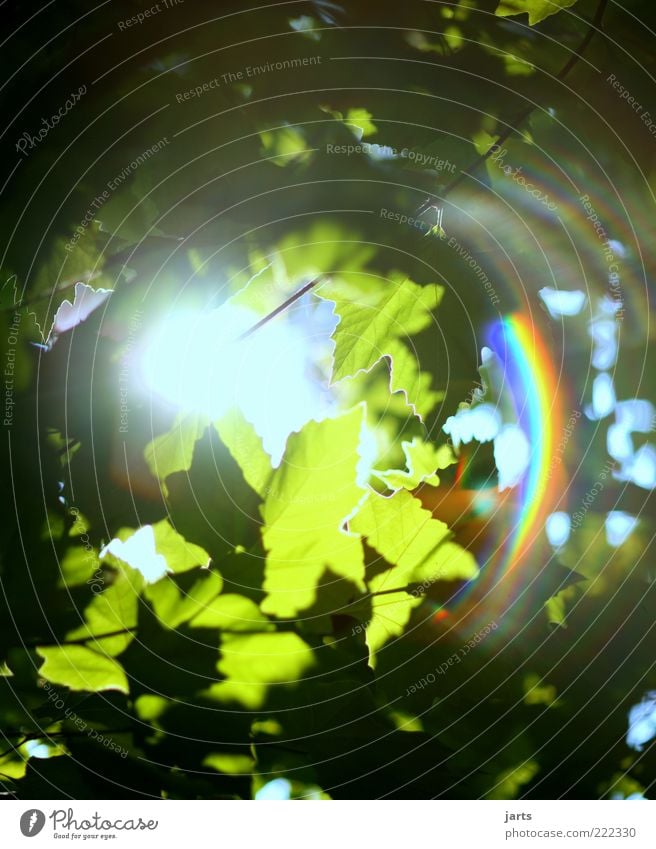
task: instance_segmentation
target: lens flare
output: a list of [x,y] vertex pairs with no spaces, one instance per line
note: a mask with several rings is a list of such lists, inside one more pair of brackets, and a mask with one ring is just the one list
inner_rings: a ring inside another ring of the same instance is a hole
[[162,401],[183,412],[197,412],[215,420],[236,406],[255,428],[276,465],[280,462],[288,436],[310,420],[323,418],[335,411],[336,401],[321,372],[322,358],[329,346],[332,311],[320,305],[314,306],[307,321],[281,316],[265,324],[246,338],[240,338],[263,318],[254,311],[229,303],[217,309],[206,311],[178,311],[168,316],[146,341],[141,357],[141,374],[147,390]]

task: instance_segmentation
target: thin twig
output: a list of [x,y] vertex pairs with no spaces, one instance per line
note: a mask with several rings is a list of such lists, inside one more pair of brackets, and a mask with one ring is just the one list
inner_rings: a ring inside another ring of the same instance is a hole
[[78,638],[71,640],[66,640],[58,642],[49,642],[45,640],[27,643],[23,643],[20,647],[26,649],[51,646],[57,647],[62,646],[68,646],[83,645],[88,643],[130,634],[136,634],[137,628],[131,627],[104,634],[96,635],[91,634],[87,636]]
[[248,338],[264,325],[284,311],[296,301],[313,288],[320,282],[321,278],[317,277],[302,287],[284,302],[264,317],[242,335],[238,337],[237,341],[241,342]]

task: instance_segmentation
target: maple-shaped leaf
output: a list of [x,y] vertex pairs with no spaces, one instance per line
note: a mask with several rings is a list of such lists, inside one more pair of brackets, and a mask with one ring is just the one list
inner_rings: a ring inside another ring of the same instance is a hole
[[[291,435],[280,467],[272,475],[261,510],[265,525],[262,535],[267,557],[264,588],[268,594],[261,606],[264,612],[280,617],[293,617],[317,602],[330,607],[347,601],[354,586],[363,590],[364,564],[361,540],[344,530],[344,523],[365,494],[358,482],[358,450],[364,408],[357,407],[340,417],[319,422],[311,421],[299,432]],[[333,582],[319,587],[327,569],[335,577]]]
[[380,285],[360,296],[351,291],[345,292],[337,286],[324,285],[318,293],[320,297],[335,302],[335,312],[340,320],[332,336],[335,346],[332,383],[370,370],[384,357],[390,361],[390,388],[392,392],[404,392],[408,403],[421,420],[435,404],[435,394],[429,390],[423,377],[418,359],[409,337],[429,327],[433,319],[432,312],[440,303],[443,293],[442,287],[434,284],[422,286],[401,275],[394,274],[380,281]]
[[366,627],[366,638],[370,654],[370,666],[374,666],[377,651],[390,639],[401,635],[409,621],[412,609],[421,603],[422,593],[412,590],[417,583],[425,585],[441,580],[471,579],[479,573],[474,558],[458,545],[450,540],[451,532],[445,523],[434,518],[430,512],[422,507],[420,501],[402,488],[393,497],[384,497],[372,492],[349,523],[350,529],[365,536],[369,545],[384,558],[389,567],[377,570],[366,582],[371,595],[371,615]]
[[383,471],[374,470],[374,475],[384,482],[390,490],[404,489],[414,489],[422,483],[434,486],[439,486],[439,477],[436,471],[444,469],[456,462],[456,458],[450,445],[442,445],[437,447],[415,436],[412,441],[402,441],[402,447],[406,460],[407,470],[402,471],[394,469]]

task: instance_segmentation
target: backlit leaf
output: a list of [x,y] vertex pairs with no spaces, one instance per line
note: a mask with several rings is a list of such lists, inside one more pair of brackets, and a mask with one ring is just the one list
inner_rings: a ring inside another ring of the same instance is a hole
[[529,24],[533,25],[538,23],[547,17],[574,5],[577,0],[501,0],[496,10],[495,14],[502,16],[511,16],[524,13],[528,13],[529,19]]
[[422,593],[417,591],[415,585],[443,580],[466,579],[474,577],[477,572],[475,561],[469,553],[449,540],[451,533],[445,523],[433,518],[409,492],[401,488],[394,496],[387,498],[372,492],[349,524],[351,529],[365,536],[368,544],[380,554],[389,567],[377,570],[366,582],[371,595],[371,615],[367,625],[367,642],[370,652],[370,665],[375,666],[375,654],[389,639],[401,635],[410,618],[412,608],[421,603]]
[[[223,581],[217,573],[201,569],[195,573],[186,573],[183,581],[176,582],[172,576],[166,576],[156,583],[147,587],[144,594],[151,603],[157,616],[166,627],[174,629],[181,624],[202,613],[221,591]],[[194,581],[188,586],[190,577]]]
[[272,475],[271,458],[262,447],[262,441],[251,424],[245,420],[242,413],[238,409],[234,408],[219,421],[214,424],[222,441],[226,446],[240,467],[245,480],[255,492],[262,496],[265,495],[267,485]]
[[153,475],[162,482],[170,475],[176,472],[188,470],[191,466],[196,442],[201,438],[208,424],[207,418],[194,414],[180,415],[171,429],[166,433],[158,437],[147,446],[144,453],[146,461]]
[[[361,541],[343,530],[344,521],[357,505],[364,493],[357,481],[358,449],[364,409],[359,406],[344,415],[318,423],[311,420],[299,433],[291,435],[280,467],[274,472],[262,511],[264,521],[263,542],[268,553],[264,588],[269,593],[262,606],[264,612],[281,617],[293,617],[317,600],[317,585],[326,568],[336,575],[348,579],[350,586],[363,586],[364,566]],[[329,595],[334,603],[340,595],[350,595],[349,587],[338,582],[331,586]]]
[[402,446],[406,459],[407,471],[390,470],[386,471],[374,471],[375,475],[386,484],[388,488],[394,490],[402,488],[407,489],[415,489],[421,482],[434,486],[439,486],[439,478],[437,471],[446,468],[457,461],[449,444],[437,447],[416,437],[411,441],[403,441]]
[[264,703],[268,689],[277,685],[293,685],[315,664],[312,650],[299,635],[291,632],[280,632],[251,635],[229,635],[223,639],[221,647],[222,656],[217,668],[227,679],[211,687],[211,694],[223,701],[236,701],[251,709],[256,709]]
[[127,677],[121,665],[111,657],[83,646],[60,646],[56,647],[39,647],[36,653],[45,660],[39,671],[42,677],[54,684],[58,684],[71,690],[96,692],[116,689],[127,694],[129,690]]
[[[137,624],[139,595],[143,586],[143,578],[137,570],[128,567],[122,569],[114,578],[112,583],[96,595],[84,611],[85,624],[68,633],[66,637],[69,641],[89,637],[89,646],[110,655],[117,655],[125,650],[134,637],[132,633],[121,634],[103,639],[96,639],[101,635],[134,629]],[[100,589],[103,585],[100,581],[94,585]]]
[[204,606],[203,610],[195,615],[191,621],[192,627],[207,628],[215,628],[225,631],[233,632],[248,631],[262,631],[273,630],[274,626],[261,612],[258,606],[251,600],[240,595],[227,593],[219,596]]
[[444,289],[436,285],[421,286],[399,275],[391,275],[388,279],[382,280],[376,290],[357,300],[352,296],[345,297],[329,286],[322,287],[320,296],[335,302],[335,310],[340,320],[333,334],[335,345],[333,380],[335,382],[371,369],[382,357],[390,359],[390,387],[393,392],[403,391],[409,403],[420,418],[430,411],[435,399],[427,391],[421,377],[416,353],[408,348],[408,337],[428,327],[432,320],[432,312],[440,303]]

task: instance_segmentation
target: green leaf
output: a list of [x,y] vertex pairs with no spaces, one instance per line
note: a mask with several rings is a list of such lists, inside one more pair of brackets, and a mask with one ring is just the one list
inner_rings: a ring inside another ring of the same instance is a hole
[[129,690],[128,680],[122,666],[114,659],[106,655],[82,646],[60,646],[56,647],[38,647],[36,653],[46,661],[39,671],[41,676],[52,683],[64,686],[71,690],[96,692],[115,689],[127,694]]
[[117,655],[125,650],[135,636],[131,633],[98,640],[97,636],[135,628],[137,624],[139,595],[143,586],[143,578],[137,570],[123,567],[110,586],[95,596],[84,612],[85,624],[68,633],[66,637],[67,641],[76,640],[89,637],[91,648],[95,648],[109,655]]
[[501,0],[495,12],[496,15],[503,16],[512,16],[528,12],[530,25],[535,25],[549,16],[574,5],[577,0]]
[[255,770],[255,761],[252,756],[243,754],[210,753],[203,760],[202,765],[227,775],[251,775]]
[[358,137],[366,138],[377,133],[377,128],[373,121],[371,113],[366,108],[353,108],[348,110],[344,122],[346,125],[354,128]]
[[391,340],[387,345],[386,355],[390,360],[391,365],[390,376],[390,389],[392,393],[402,392],[418,418],[423,421],[442,397],[441,393],[430,389],[430,376],[425,372],[420,371],[420,364],[415,351],[411,351],[407,346],[398,340]]
[[208,605],[216,598],[221,591],[223,583],[221,578],[217,573],[202,569],[197,576],[187,572],[185,579],[194,578],[192,585],[185,587],[189,580],[177,581],[171,576],[167,576],[146,588],[144,594],[151,603],[157,616],[166,627],[174,629],[206,610]]
[[70,587],[82,585],[88,582],[93,583],[92,577],[98,570],[100,566],[98,552],[93,548],[81,545],[74,545],[67,548],[60,561],[60,571],[59,586],[65,586]]
[[[186,471],[191,467],[196,443],[202,436],[209,423],[206,417],[194,414],[186,414],[178,417],[170,430],[157,438],[147,445],[144,454],[148,466],[154,476],[163,483],[173,472]],[[163,486],[165,493],[167,487]]]
[[[19,750],[8,750],[7,753],[0,757],[0,779],[4,785],[4,778],[15,779],[20,779],[25,775],[27,767],[27,757],[22,755]],[[7,745],[5,749],[10,749]]]
[[375,476],[384,482],[389,489],[393,490],[402,489],[413,489],[423,483],[435,486],[439,486],[439,477],[436,472],[449,466],[457,461],[450,445],[436,447],[416,436],[411,442],[407,441],[402,441],[402,448],[406,458],[407,471],[390,470],[384,471],[374,471]]
[[447,540],[438,548],[436,561],[427,561],[415,570],[412,576],[412,581],[420,584],[427,588],[433,583],[440,580],[445,581],[470,580],[477,577],[479,573],[478,565],[474,556],[469,550],[452,540]]
[[364,535],[368,543],[390,564],[394,566],[395,583],[391,584],[386,581],[388,589],[394,586],[403,586],[402,581],[408,581],[418,568],[435,563],[437,559],[437,550],[452,534],[445,523],[432,517],[431,512],[423,508],[420,501],[403,489],[391,497],[384,497],[372,492],[360,508],[350,523],[351,530]]
[[390,566],[378,569],[366,582],[371,593],[371,615],[367,624],[366,637],[370,653],[370,665],[374,667],[376,652],[391,638],[402,634],[410,618],[412,609],[421,603],[422,593],[412,592],[412,586],[418,583],[474,578],[478,571],[473,557],[458,545],[449,541],[450,531],[446,524],[434,518],[428,510],[423,509],[419,501],[403,489],[390,498],[371,493],[350,523],[351,529],[365,536],[369,545],[381,555]]
[[49,337],[54,319],[58,309],[64,301],[71,297],[72,284],[80,282],[90,285],[95,289],[114,290],[116,277],[102,272],[106,259],[104,249],[108,241],[108,235],[101,232],[98,224],[94,223],[87,228],[81,236],[72,235],[70,239],[58,237],[45,261],[38,264],[36,273],[31,277],[29,290],[26,294],[26,298],[30,303],[29,311],[33,314],[45,341]]
[[227,594],[219,596],[205,606],[201,612],[194,616],[190,623],[192,627],[207,628],[216,628],[227,632],[254,631],[267,631],[274,630],[275,626],[262,614],[258,606],[251,600],[243,596],[235,594]]
[[209,554],[200,546],[189,542],[171,526],[170,522],[165,519],[153,525],[156,551],[165,558],[170,570],[175,573],[181,573],[199,566],[207,566],[210,560]]
[[222,656],[218,664],[218,671],[228,679],[210,688],[210,694],[222,701],[236,701],[251,709],[257,709],[263,705],[269,688],[273,685],[293,685],[309,670],[315,665],[312,649],[300,636],[292,632],[278,632],[252,635],[229,635],[223,638],[221,648]]
[[[328,606],[340,604],[340,595],[345,600],[352,594],[353,586],[364,588],[364,563],[361,541],[343,529],[344,522],[362,498],[363,490],[357,481],[358,449],[363,417],[363,407],[359,406],[344,415],[318,423],[312,420],[300,432],[291,435],[280,467],[274,472],[266,499],[261,509],[264,521],[263,542],[268,553],[264,587],[268,594],[261,606],[264,612],[280,617],[293,617],[316,601]],[[317,586],[325,569],[348,580],[347,584],[335,583],[318,597]]]
[[172,527],[168,520],[164,519],[153,525],[145,525],[137,530],[123,528],[101,553],[104,558],[108,555],[140,572],[147,582],[152,583],[160,579],[167,571],[177,573],[185,572],[200,566],[207,566],[210,560],[209,554],[201,547],[188,541]]
[[236,407],[214,424],[222,441],[240,467],[245,480],[255,492],[261,496],[265,495],[266,487],[270,480],[273,472],[270,457],[262,446],[262,441],[251,424],[245,420],[244,415]]
[[340,320],[333,334],[335,344],[334,365],[332,380],[336,382],[364,371],[368,373],[383,356],[390,360],[390,387],[392,392],[403,391],[409,404],[420,418],[429,412],[435,400],[426,389],[421,377],[416,355],[408,349],[402,340],[428,327],[432,320],[432,312],[440,303],[444,289],[436,285],[421,286],[399,275],[393,275],[381,282],[378,290],[361,297],[359,301],[352,295],[344,297],[329,286],[323,286],[320,296],[335,303],[335,311]]
[[302,132],[297,128],[290,126],[283,126],[274,129],[261,132],[260,136],[262,143],[262,154],[270,160],[272,164],[283,167],[292,163],[307,162],[312,156],[312,151]]

